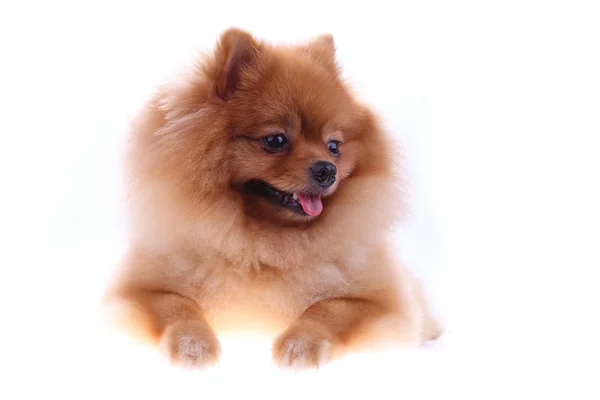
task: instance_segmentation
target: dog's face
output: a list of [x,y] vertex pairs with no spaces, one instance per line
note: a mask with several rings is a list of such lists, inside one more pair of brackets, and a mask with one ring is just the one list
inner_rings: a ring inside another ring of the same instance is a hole
[[229,142],[227,146],[231,187],[242,194],[247,212],[259,218],[293,220],[310,220],[319,216],[339,187],[352,173],[357,163],[361,134],[364,128],[366,113],[355,103],[340,79],[335,60],[333,42],[330,36],[322,36],[303,46],[273,48],[256,43],[246,33],[234,32],[236,42],[232,47],[223,72],[225,78],[217,89],[224,100],[224,108],[227,118]]
[[250,34],[232,28],[223,34],[213,54],[183,81],[160,92],[139,130],[153,132],[151,137],[140,137],[136,142],[134,168],[148,168],[155,182],[171,186],[168,195],[179,199],[176,209],[214,212],[220,204],[231,210],[233,200],[247,216],[264,221],[302,223],[325,217],[328,212],[335,209],[338,198],[357,205],[363,200],[349,194],[352,186],[349,182],[360,176],[383,176],[389,172],[389,157],[387,145],[376,118],[366,106],[358,103],[342,80],[336,63],[333,39],[328,35],[318,37],[304,44],[292,46],[275,46],[255,40]]

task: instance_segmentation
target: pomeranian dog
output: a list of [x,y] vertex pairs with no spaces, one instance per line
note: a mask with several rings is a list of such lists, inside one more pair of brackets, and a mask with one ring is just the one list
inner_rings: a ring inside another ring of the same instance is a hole
[[416,280],[395,259],[385,238],[404,210],[392,143],[374,113],[355,96],[341,77],[332,35],[321,35],[301,44],[275,45],[259,40],[243,30],[233,28],[223,32],[214,50],[174,81],[158,89],[134,123],[126,154],[129,230],[129,247],[106,296],[117,322],[134,335],[159,348],[172,363],[184,367],[201,368],[217,364],[221,349],[217,334],[238,329],[273,334],[273,361],[282,368],[315,368],[350,351],[398,344],[416,347],[441,333]]

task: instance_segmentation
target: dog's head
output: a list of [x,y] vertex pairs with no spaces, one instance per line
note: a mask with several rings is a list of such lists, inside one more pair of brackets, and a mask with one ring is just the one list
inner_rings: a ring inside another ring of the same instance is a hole
[[322,35],[303,45],[275,47],[257,42],[249,33],[231,29],[223,35],[216,54],[222,68],[217,74],[216,92],[225,103],[230,139],[228,152],[231,163],[231,184],[243,193],[249,210],[264,217],[276,216],[291,219],[311,219],[319,216],[328,200],[355,170],[365,148],[362,140],[367,140],[373,122],[369,113],[356,103],[341,79],[335,56],[334,42],[331,35]]
[[193,118],[183,117],[174,125],[180,132],[176,151],[171,154],[179,163],[191,166],[186,183],[199,187],[218,182],[237,195],[247,215],[255,218],[284,221],[311,221],[327,210],[346,181],[354,176],[388,171],[386,142],[381,137],[375,117],[367,108],[357,102],[342,79],[336,60],[334,41],[331,35],[323,35],[301,44],[275,46],[256,39],[246,31],[231,29],[223,33],[212,55],[203,62],[193,87],[180,96],[161,100],[163,109],[171,107],[165,116],[182,115],[199,106]]

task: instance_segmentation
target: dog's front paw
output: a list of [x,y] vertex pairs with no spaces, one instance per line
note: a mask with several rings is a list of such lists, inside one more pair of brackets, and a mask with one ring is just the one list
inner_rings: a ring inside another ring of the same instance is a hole
[[212,366],[218,362],[220,355],[220,345],[214,333],[208,324],[203,321],[181,321],[168,326],[165,330],[159,344],[161,351],[168,357],[172,364],[182,367],[192,369],[200,369]]
[[325,328],[318,324],[295,324],[280,336],[275,342],[273,350],[273,357],[275,362],[280,368],[300,370],[311,368],[317,368],[330,360],[334,343],[333,337]]

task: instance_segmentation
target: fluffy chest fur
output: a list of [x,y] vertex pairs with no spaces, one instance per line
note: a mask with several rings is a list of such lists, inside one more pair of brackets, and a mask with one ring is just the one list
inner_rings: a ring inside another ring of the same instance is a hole
[[279,330],[299,316],[304,310],[322,299],[346,294],[349,289],[349,278],[346,271],[332,263],[316,263],[298,268],[278,268],[261,264],[247,265],[237,265],[215,253],[205,253],[200,257],[184,256],[180,255],[173,257],[168,280],[180,287],[176,289],[200,303],[207,319],[216,330],[242,329]]

